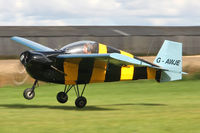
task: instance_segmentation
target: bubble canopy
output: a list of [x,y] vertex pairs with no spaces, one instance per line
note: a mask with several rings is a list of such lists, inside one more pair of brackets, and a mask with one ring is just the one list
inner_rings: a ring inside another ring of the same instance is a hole
[[76,54],[87,54],[94,53],[98,53],[98,43],[94,41],[79,41],[77,42],[76,42],[68,44],[60,49],[61,50],[65,52],[65,53]]

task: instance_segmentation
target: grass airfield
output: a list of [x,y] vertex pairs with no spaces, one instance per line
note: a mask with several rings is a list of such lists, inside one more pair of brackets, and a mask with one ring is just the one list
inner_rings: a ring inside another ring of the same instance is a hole
[[169,82],[160,84],[155,81],[141,81],[121,82],[97,84],[89,84],[86,89],[84,95],[87,99],[87,106],[82,109],[77,109],[74,104],[75,99],[76,99],[74,90],[69,91],[69,99],[67,103],[63,104],[57,103],[56,96],[58,92],[64,89],[64,85],[46,84],[41,85],[35,90],[36,94],[34,99],[29,101],[24,99],[22,94],[24,89],[29,87],[32,85],[27,85],[15,87],[8,86],[0,88],[0,133],[70,133],[78,132],[83,133],[159,133],[200,133],[200,80],[185,80],[183,81]]

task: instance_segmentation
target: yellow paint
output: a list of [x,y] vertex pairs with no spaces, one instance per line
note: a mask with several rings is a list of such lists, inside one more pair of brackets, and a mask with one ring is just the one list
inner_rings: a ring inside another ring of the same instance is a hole
[[93,71],[92,74],[90,81],[90,83],[100,82],[104,82],[106,73],[107,62],[98,60],[95,60],[94,65]]
[[78,78],[78,70],[80,59],[66,59],[64,62],[64,73],[66,74],[65,79],[65,84],[68,85],[72,85],[76,84],[76,82]]
[[[133,79],[134,67],[133,65],[128,65],[126,66],[122,66],[121,69],[121,73],[120,80],[132,80]],[[120,50],[120,53],[123,55],[125,55],[132,58],[135,57],[133,55],[124,51]]]
[[132,80],[133,79],[134,67],[133,65],[129,65],[121,67],[121,73],[120,80]]
[[148,67],[147,68],[147,78],[150,79],[155,79],[156,73],[156,69]]
[[107,46],[103,44],[100,44],[99,42],[99,54],[102,54],[107,53]]
[[125,55],[132,58],[135,57],[133,55],[127,52],[120,50],[120,53],[123,55]]

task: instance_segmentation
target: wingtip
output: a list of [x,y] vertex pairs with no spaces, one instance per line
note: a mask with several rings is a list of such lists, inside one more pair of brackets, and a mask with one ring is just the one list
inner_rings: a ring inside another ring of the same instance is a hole
[[20,37],[17,36],[13,36],[9,39],[14,40],[18,38]]

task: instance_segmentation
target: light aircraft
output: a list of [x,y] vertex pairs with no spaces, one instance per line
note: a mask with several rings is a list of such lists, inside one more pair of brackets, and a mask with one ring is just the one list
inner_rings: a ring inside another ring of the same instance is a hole
[[[85,107],[87,101],[85,97],[83,96],[86,84],[93,83],[105,82],[122,81],[144,79],[154,79],[159,82],[164,82],[168,81],[181,80],[184,73],[182,70],[182,44],[177,42],[165,40],[158,54],[153,63],[148,62],[133,55],[124,51],[93,41],[80,41],[68,44],[59,50],[55,50],[40,44],[27,39],[15,36],[10,39],[18,43],[26,46],[32,49],[24,52],[20,55],[20,60],[26,69],[29,75],[35,79],[35,81],[32,87],[25,89],[23,94],[25,98],[29,100],[34,98],[35,94],[34,90],[38,81],[38,80],[48,82],[61,84],[65,85],[64,91],[62,91],[57,94],[57,98],[58,102],[63,103],[68,102],[68,96],[67,94],[73,87],[76,93],[77,97],[75,101],[76,107],[81,108]],[[79,89],[80,84],[84,85],[83,89]]]

